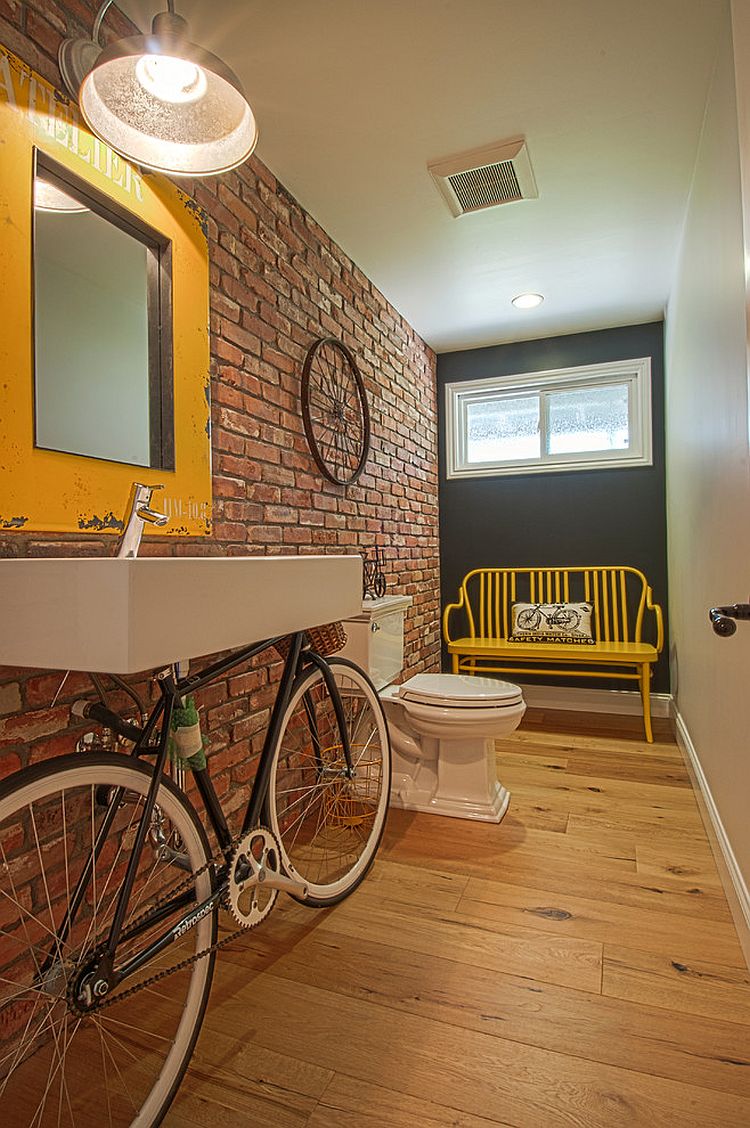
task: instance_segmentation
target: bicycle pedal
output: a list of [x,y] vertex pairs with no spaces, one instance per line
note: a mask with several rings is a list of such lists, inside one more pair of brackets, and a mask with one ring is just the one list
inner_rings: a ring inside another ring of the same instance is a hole
[[276,889],[297,897],[306,897],[308,892],[308,884],[300,880],[294,879],[277,871],[267,870],[258,875],[257,883],[271,889]]

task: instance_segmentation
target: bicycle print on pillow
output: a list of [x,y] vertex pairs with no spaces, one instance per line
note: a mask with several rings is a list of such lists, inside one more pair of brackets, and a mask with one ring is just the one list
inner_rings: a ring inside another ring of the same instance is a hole
[[512,631],[509,641],[526,643],[531,642],[593,645],[595,641],[592,635],[591,619],[593,608],[591,603],[525,603],[517,602],[512,605]]

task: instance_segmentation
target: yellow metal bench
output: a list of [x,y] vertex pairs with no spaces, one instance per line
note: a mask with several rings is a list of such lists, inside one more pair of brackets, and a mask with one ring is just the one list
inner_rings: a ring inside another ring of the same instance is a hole
[[[515,568],[483,568],[470,571],[461,583],[458,602],[447,605],[443,615],[443,632],[455,673],[482,674],[532,674],[540,676],[575,676],[595,678],[619,678],[638,681],[642,699],[645,731],[648,742],[653,742],[650,709],[650,681],[653,667],[663,647],[663,618],[660,606],[654,603],[651,589],[643,573],[631,567],[576,567],[551,569]],[[512,630],[512,605],[517,602],[536,603],[584,602],[591,603],[593,645],[508,641]],[[450,626],[463,611],[465,635],[451,638]],[[642,633],[647,612],[654,629],[654,643],[643,641]]]

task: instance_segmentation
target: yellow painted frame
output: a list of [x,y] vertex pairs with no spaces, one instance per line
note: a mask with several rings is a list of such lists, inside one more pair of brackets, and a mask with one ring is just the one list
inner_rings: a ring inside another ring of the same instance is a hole
[[[157,500],[172,519],[159,535],[210,535],[211,529],[210,370],[209,331],[209,267],[205,217],[191,199],[162,175],[143,174],[87,131],[74,104],[0,44],[0,307],[3,325],[0,341],[0,530],[119,533],[132,481],[165,485]],[[34,447],[32,248],[33,149],[37,147],[118,204],[136,215],[172,242],[172,279],[175,471],[145,468]]]

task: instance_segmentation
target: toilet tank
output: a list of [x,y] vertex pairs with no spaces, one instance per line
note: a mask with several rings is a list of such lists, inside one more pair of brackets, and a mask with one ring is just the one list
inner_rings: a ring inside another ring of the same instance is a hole
[[373,600],[364,600],[361,614],[345,620],[344,624],[347,635],[347,644],[340,654],[361,666],[369,675],[376,689],[380,690],[396,679],[403,670],[405,613],[412,602],[412,596],[392,595]]

